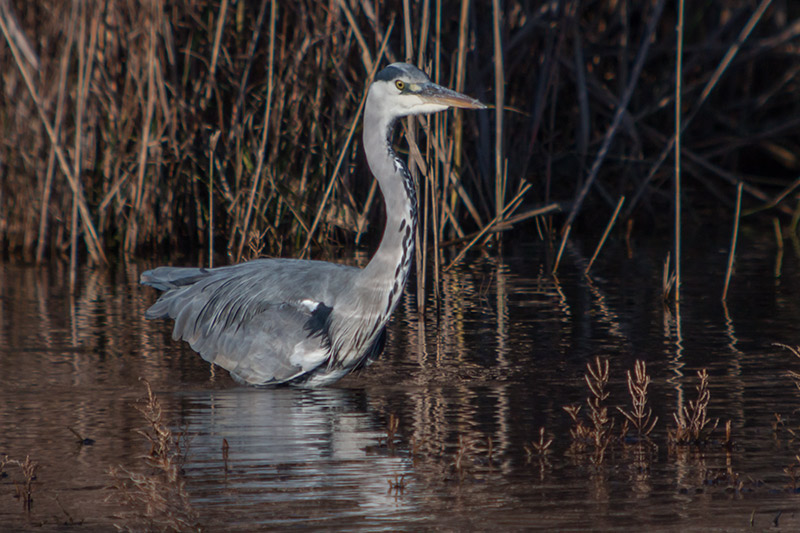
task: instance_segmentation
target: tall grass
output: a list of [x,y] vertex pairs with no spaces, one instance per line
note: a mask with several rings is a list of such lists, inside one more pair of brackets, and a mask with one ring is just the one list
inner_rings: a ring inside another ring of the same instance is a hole
[[[742,182],[742,217],[758,213],[770,233],[773,217],[790,226],[800,169],[796,134],[800,113],[797,95],[800,63],[793,52],[800,37],[800,13],[792,3],[714,1],[701,7],[686,4],[680,85],[676,81],[676,20],[663,1],[594,3],[346,1],[199,0],[191,2],[123,0],[0,0],[3,45],[0,49],[0,236],[4,252],[36,261],[55,256],[101,264],[111,255],[135,256],[175,251],[207,253],[211,246],[219,264],[259,254],[341,257],[336,245],[361,241],[369,226],[380,225],[380,205],[362,153],[358,110],[371,74],[391,60],[414,61],[436,81],[506,108],[482,113],[436,115],[410,124],[400,145],[420,171],[421,250],[437,250],[430,260],[436,274],[448,261],[439,251],[476,245],[513,226],[550,236],[560,228],[563,238],[602,227],[624,195],[627,199],[620,226],[645,234],[660,233],[675,219],[670,168],[662,168],[680,133],[682,209],[700,217],[730,211]],[[684,110],[679,131],[675,131],[676,98]]]

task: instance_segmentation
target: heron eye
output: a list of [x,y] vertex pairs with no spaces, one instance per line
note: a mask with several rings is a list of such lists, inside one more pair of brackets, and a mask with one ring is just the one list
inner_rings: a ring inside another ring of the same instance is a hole
[[405,83],[401,80],[397,80],[395,83],[397,89],[401,91],[403,91],[405,88]]

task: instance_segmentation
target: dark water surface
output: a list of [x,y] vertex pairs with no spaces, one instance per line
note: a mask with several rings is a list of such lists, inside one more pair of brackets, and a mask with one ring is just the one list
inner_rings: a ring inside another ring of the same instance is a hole
[[[0,480],[0,530],[91,531],[146,524],[146,508],[111,489],[110,467],[123,468],[141,479],[160,479],[142,458],[151,448],[139,432],[148,426],[136,407],[147,392],[140,378],[149,380],[173,432],[185,432],[183,477],[190,504],[204,528],[214,531],[282,530],[288,528],[396,530],[557,530],[794,531],[800,529],[800,498],[786,469],[795,463],[800,485],[800,444],[791,431],[800,431],[800,394],[787,371],[800,369],[800,360],[774,342],[800,346],[800,269],[795,255],[778,258],[772,247],[742,244],[726,308],[720,301],[726,257],[721,246],[685,251],[681,308],[662,305],[661,275],[665,252],[610,250],[588,279],[579,274],[586,260],[573,248],[567,251],[558,278],[545,274],[541,249],[523,249],[506,259],[475,258],[444,275],[438,319],[434,308],[419,322],[411,287],[392,321],[385,355],[364,371],[324,390],[256,389],[238,386],[223,372],[215,372],[183,343],[171,341],[171,323],[142,319],[156,292],[136,284],[142,265],[121,266],[116,273],[82,270],[76,290],[69,291],[66,272],[0,263],[0,453],[20,462],[27,456],[38,464],[29,513],[23,507],[24,478],[18,465],[5,464]],[[598,355],[609,361],[608,412],[618,436],[624,419],[615,407],[631,408],[625,377],[638,358],[647,362],[650,403],[659,419],[649,442],[614,439],[598,465],[590,443],[582,451],[571,444],[573,423],[562,407],[580,404],[586,417],[586,365]],[[699,369],[708,369],[711,395],[708,416],[721,422],[703,446],[670,444],[667,432],[676,426],[672,415],[695,399]],[[529,454],[542,426],[553,442],[547,455]],[[726,421],[731,421],[733,447],[724,447]]]

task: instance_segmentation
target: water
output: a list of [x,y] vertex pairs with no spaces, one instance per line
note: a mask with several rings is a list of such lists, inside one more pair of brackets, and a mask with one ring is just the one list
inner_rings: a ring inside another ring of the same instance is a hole
[[[665,250],[608,249],[589,279],[579,274],[585,262],[577,244],[567,250],[558,279],[544,273],[540,248],[518,248],[502,259],[474,257],[444,275],[438,320],[432,309],[420,323],[410,289],[391,323],[385,355],[367,369],[326,390],[256,389],[238,386],[223,372],[214,372],[184,344],[171,340],[171,323],[141,318],[156,293],[135,283],[144,265],[126,265],[113,273],[82,270],[76,290],[69,291],[66,272],[0,263],[0,452],[20,462],[28,456],[38,464],[29,513],[23,507],[24,478],[19,467],[6,463],[0,482],[0,530],[90,531],[145,524],[145,508],[124,502],[108,471],[114,466],[135,474],[154,474],[142,459],[151,447],[138,431],[147,427],[139,410],[148,380],[161,403],[165,419],[174,433],[185,433],[181,479],[200,523],[212,532],[294,528],[392,530],[548,529],[726,531],[742,529],[796,530],[800,523],[791,477],[786,472],[800,450],[790,431],[800,428],[800,393],[786,371],[800,368],[800,360],[774,342],[800,346],[800,266],[796,256],[777,257],[773,248],[744,240],[726,307],[720,301],[726,256],[722,247],[705,246],[685,251],[683,297],[680,309],[662,304],[660,279]],[[597,356],[610,361],[607,405],[618,436],[623,420],[616,407],[631,408],[625,377],[637,359],[648,363],[650,404],[659,419],[648,443],[615,439],[598,465],[591,444],[582,452],[571,447],[573,423],[562,407],[582,404],[581,417],[587,415],[586,365]],[[711,395],[708,415],[721,421],[705,446],[671,446],[667,433],[674,427],[673,413],[695,400],[698,369],[708,369]],[[542,427],[553,441],[546,455],[530,453]],[[731,422],[733,446],[725,446],[725,422]]]

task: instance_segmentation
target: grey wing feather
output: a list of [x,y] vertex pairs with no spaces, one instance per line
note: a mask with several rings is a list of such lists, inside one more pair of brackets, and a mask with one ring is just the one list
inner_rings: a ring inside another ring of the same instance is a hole
[[219,335],[207,335],[189,343],[207,360],[229,370],[234,377],[241,381],[252,384],[262,384],[286,382],[312,371],[325,362],[330,354],[330,345],[326,329],[314,330],[311,325],[317,322],[313,313],[302,307],[284,303],[262,305],[260,310],[243,323],[222,329]]
[[165,291],[192,284],[208,275],[210,271],[204,268],[164,267],[158,267],[158,268],[144,272],[141,277],[140,282],[153,287],[161,291]]
[[[142,283],[167,291],[146,312],[146,318],[174,318],[173,338],[183,338],[205,359],[229,370],[236,379],[253,384],[278,383],[288,381],[313,371],[330,357],[329,321],[335,297],[329,286],[340,286],[358,269],[309,261],[277,260],[259,260],[233,266],[214,269],[162,267],[141,274]],[[313,300],[304,295],[315,294]]]

